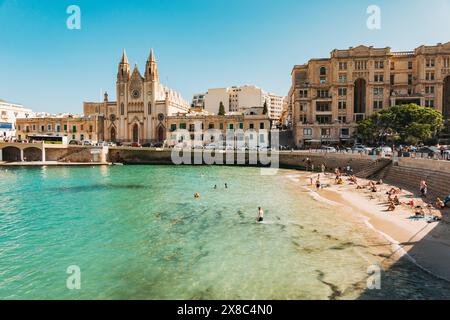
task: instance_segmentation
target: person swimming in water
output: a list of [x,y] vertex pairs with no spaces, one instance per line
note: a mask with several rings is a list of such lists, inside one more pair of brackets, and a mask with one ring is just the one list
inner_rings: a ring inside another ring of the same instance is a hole
[[200,198],[200,193],[196,192],[194,195],[194,198]]
[[262,208],[260,207],[258,207],[258,216],[257,220],[258,222],[262,222],[263,221],[263,217],[264,213]]
[[214,189],[217,189],[217,185],[214,185]]
[[228,186],[226,182],[225,184],[225,188],[228,188]]

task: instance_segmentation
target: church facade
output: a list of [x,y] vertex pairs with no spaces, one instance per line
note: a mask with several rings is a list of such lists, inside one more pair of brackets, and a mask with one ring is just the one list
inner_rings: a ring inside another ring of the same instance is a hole
[[106,92],[103,102],[84,102],[84,115],[99,115],[103,117],[103,141],[144,143],[153,142],[162,142],[166,139],[167,129],[166,120],[168,116],[180,113],[187,113],[189,109],[189,102],[183,99],[180,94],[161,84],[159,80],[157,62],[152,48],[146,64],[144,75],[141,75],[137,65],[131,70],[125,50],[118,67],[116,86],[116,101],[109,101]]

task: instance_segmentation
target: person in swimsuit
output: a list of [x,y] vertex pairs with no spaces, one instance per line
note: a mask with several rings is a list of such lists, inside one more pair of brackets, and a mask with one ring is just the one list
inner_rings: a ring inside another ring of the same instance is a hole
[[257,220],[258,222],[262,222],[263,220],[263,214],[264,216],[263,209],[260,207],[258,207],[258,216]]

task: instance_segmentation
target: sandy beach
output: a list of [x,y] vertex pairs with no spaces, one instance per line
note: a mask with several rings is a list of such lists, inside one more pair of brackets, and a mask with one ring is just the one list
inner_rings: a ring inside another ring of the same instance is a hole
[[[310,177],[313,177],[314,184],[318,173],[311,175],[303,176],[301,183],[311,191],[328,200],[343,206],[349,213],[358,215],[365,220],[367,225],[383,235],[395,248],[395,257],[391,257],[398,260],[405,255],[423,269],[440,278],[450,281],[450,238],[449,209],[442,211],[433,208],[424,210],[426,216],[436,216],[444,218],[438,222],[429,222],[425,219],[414,219],[417,205],[426,206],[423,199],[405,190],[401,191],[399,198],[401,204],[397,206],[394,211],[387,211],[388,205],[388,195],[385,193],[395,186],[387,184],[377,185],[378,191],[373,193],[369,188],[356,189],[356,185],[348,181],[348,177],[343,177],[344,184],[338,186],[335,182],[335,175],[330,173],[320,174],[320,181],[324,188],[317,189],[315,185],[311,185]],[[368,185],[368,180],[358,178],[357,183],[362,186]],[[435,198],[427,200],[434,203]],[[412,199],[414,206],[408,204]]]

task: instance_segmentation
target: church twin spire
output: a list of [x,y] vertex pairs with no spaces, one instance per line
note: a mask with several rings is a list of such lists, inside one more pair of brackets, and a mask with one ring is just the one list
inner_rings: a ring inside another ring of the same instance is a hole
[[[145,77],[144,77],[146,81],[159,81],[159,77],[158,73],[157,64],[154,53],[153,49],[151,49],[149,57],[146,63]],[[127,56],[125,50],[123,50],[122,58],[119,64],[118,77],[118,81],[128,81],[131,77],[130,67]],[[136,63],[133,70],[133,74],[136,72],[141,76],[137,65]]]

